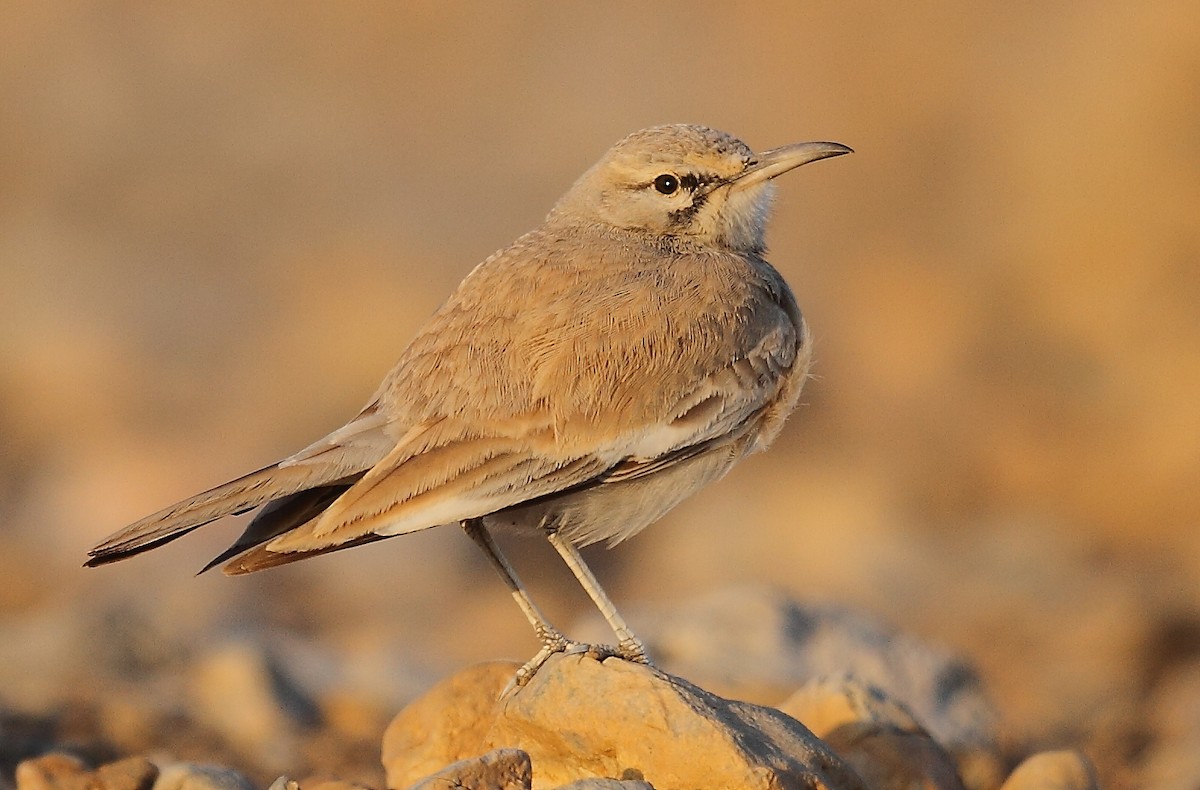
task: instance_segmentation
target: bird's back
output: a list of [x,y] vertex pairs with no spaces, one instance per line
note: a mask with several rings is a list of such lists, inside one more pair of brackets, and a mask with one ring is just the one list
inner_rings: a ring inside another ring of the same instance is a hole
[[803,323],[790,290],[776,271],[758,256],[711,250],[613,228],[549,227],[531,232],[478,266],[421,330],[377,394],[386,411],[412,425],[433,418],[456,419],[505,431],[534,423],[552,425],[559,442],[602,444],[620,434],[646,431],[679,415],[678,409],[724,371],[758,353],[766,365],[753,394],[770,401],[804,354]]

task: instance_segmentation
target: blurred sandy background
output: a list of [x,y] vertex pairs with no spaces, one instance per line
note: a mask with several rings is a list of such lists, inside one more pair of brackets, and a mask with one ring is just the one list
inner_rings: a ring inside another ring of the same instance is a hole
[[[840,140],[858,153],[781,178],[770,257],[792,284],[817,336],[818,376],[778,443],[617,551],[589,553],[618,603],[673,603],[737,582],[773,582],[806,599],[846,602],[972,659],[991,688],[1011,738],[1044,746],[1085,746],[1116,786],[1142,770],[1182,688],[1200,691],[1200,3],[929,3],[256,3],[7,3],[0,7],[0,618],[0,707],[44,711],[104,692],[88,663],[111,635],[154,627],[166,642],[202,630],[271,629],[345,647],[379,647],[435,678],[474,660],[531,655],[536,646],[523,619],[470,543],[455,530],[434,531],[244,579],[191,575],[241,529],[225,522],[130,563],[88,572],[79,567],[87,547],[125,522],[298,449],[357,411],[417,327],[476,262],[536,223],[572,180],[627,131],[662,122],[700,122],[733,132],[758,149],[810,138]],[[589,609],[567,574],[540,544],[508,542],[538,601],[564,624]]]

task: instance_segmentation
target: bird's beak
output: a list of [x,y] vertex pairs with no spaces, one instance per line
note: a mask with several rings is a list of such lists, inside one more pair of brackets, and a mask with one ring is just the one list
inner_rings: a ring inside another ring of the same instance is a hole
[[853,153],[853,149],[835,142],[804,142],[784,146],[766,151],[757,155],[755,160],[749,164],[745,170],[728,181],[729,186],[736,191],[761,183],[802,165],[824,159]]

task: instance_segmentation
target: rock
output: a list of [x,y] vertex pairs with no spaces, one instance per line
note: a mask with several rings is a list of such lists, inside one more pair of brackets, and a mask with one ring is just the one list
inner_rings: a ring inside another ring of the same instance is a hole
[[61,790],[67,788],[82,787],[84,783],[81,779],[89,773],[81,759],[72,755],[60,753],[52,753],[24,760],[18,764],[15,773],[17,790]]
[[143,757],[132,757],[103,765],[94,771],[92,778],[88,785],[88,790],[94,790],[98,787],[107,790],[147,790],[156,785],[160,774],[159,768]]
[[373,790],[369,787],[361,784],[340,779],[324,777],[317,777],[307,778],[302,781],[298,781],[285,776],[279,777],[269,786],[268,790]]
[[814,678],[802,686],[777,708],[798,720],[820,737],[844,725],[858,723],[874,723],[892,726],[901,730],[913,732],[924,730],[908,709],[881,689],[850,675]]
[[[729,587],[668,610],[632,610],[639,633],[649,636],[649,654],[665,669],[724,695],[764,702],[775,701],[814,679],[851,675],[881,691],[905,708],[940,745],[956,757],[963,781],[971,788],[995,787],[1000,761],[996,735],[997,716],[974,669],[958,657],[880,623],[862,613],[836,605],[800,603],[782,591],[760,586]],[[583,638],[605,637],[602,625],[591,623],[578,631]]]
[[647,782],[640,780],[606,779],[584,779],[557,788],[554,790],[656,790],[653,786]]
[[303,790],[373,790],[369,786],[354,782],[334,778],[320,777],[306,779],[299,783],[299,787]]
[[879,689],[911,711],[938,742],[954,750],[961,744],[990,746],[995,740],[996,714],[974,669],[960,658],[848,608],[835,605],[799,602],[783,591],[761,586],[729,587],[668,610],[642,611],[635,618],[639,633],[647,634],[652,657],[671,672],[726,694],[775,701],[815,678],[851,675]]
[[801,721],[853,767],[868,786],[881,790],[920,787],[932,790],[962,790],[963,786],[954,760],[920,725],[907,709],[880,690],[853,678],[843,677],[810,681],[778,708]]
[[446,788],[469,788],[473,790],[530,790],[532,782],[532,768],[529,755],[518,749],[497,749],[479,757],[457,761],[413,785],[409,790],[442,790]]
[[828,734],[823,740],[855,770],[869,787],[887,790],[920,787],[930,790],[963,790],[964,786],[958,775],[954,760],[926,733],[905,731],[890,725],[866,722],[842,725]]
[[411,644],[373,632],[369,634],[340,635],[334,640],[312,640],[282,633],[272,633],[269,638],[269,654],[272,664],[282,672],[290,687],[301,695],[302,705],[291,715],[302,724],[315,723],[314,702],[320,711],[320,725],[356,735],[370,727],[372,740],[376,739],[381,728],[399,707],[412,700],[440,678],[443,673],[429,668],[417,668],[411,657]]
[[388,787],[404,787],[429,773],[428,767],[470,757],[501,747],[521,748],[530,756],[537,785],[547,788],[591,778],[642,778],[659,790],[675,788],[863,788],[861,780],[842,760],[798,722],[774,709],[723,699],[657,670],[617,659],[600,662],[583,655],[551,657],[529,684],[500,701],[497,697],[518,667],[514,664],[489,664],[468,668],[436,687],[395,717],[384,738],[383,757]]
[[1001,790],[1099,790],[1099,784],[1093,768],[1087,758],[1077,752],[1068,750],[1064,751],[1045,752],[1033,755],[1022,762],[1001,786]]
[[509,662],[492,662],[472,666],[444,680],[409,705],[392,720],[383,736],[382,757],[389,788],[406,787],[421,778],[435,773],[451,763],[481,754],[489,750],[485,745],[488,731],[497,713],[498,695],[513,676],[516,666]]
[[309,778],[299,782],[286,776],[280,776],[269,786],[268,790],[372,790],[369,787],[356,783],[338,779],[319,777]]
[[151,790],[159,773],[157,768],[145,758],[133,757],[104,765],[94,770],[87,770],[82,761],[70,754],[53,753],[21,762],[16,769],[17,790]]
[[235,770],[222,766],[176,762],[162,767],[158,780],[154,785],[153,790],[255,790],[255,786],[246,776]]
[[197,719],[218,733],[242,753],[272,767],[283,768],[296,761],[298,747],[297,733],[317,725],[320,719],[318,707],[288,674],[285,669],[264,646],[247,641],[232,641],[217,646],[201,658],[189,677],[188,692]]
[[1139,776],[1138,786],[1158,788],[1162,790],[1194,790],[1200,786],[1200,662],[1188,666],[1172,669],[1158,683],[1149,701],[1151,738]]

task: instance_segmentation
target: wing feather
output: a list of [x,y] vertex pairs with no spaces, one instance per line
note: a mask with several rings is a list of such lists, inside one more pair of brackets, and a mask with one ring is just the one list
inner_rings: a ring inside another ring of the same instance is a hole
[[525,418],[509,435],[479,436],[448,419],[422,433],[421,449],[401,445],[344,492],[320,516],[264,544],[265,551],[280,553],[321,551],[362,540],[366,535],[392,536],[478,517],[597,485],[617,483],[656,473],[725,444],[739,440],[755,427],[755,420],[774,399],[781,385],[778,369],[786,369],[795,357],[795,347],[781,333],[767,335],[750,353],[713,375],[680,401],[665,423],[616,435],[609,443],[572,456],[556,445],[552,427]]
[[242,513],[269,502],[294,495],[306,490],[341,483],[360,475],[376,463],[393,441],[384,433],[384,418],[370,408],[353,421],[331,435],[336,441],[322,440],[319,452],[303,451],[299,454],[179,502],[129,525],[110,536],[90,550],[86,565],[95,566],[119,560],[164,544],[223,516]]

